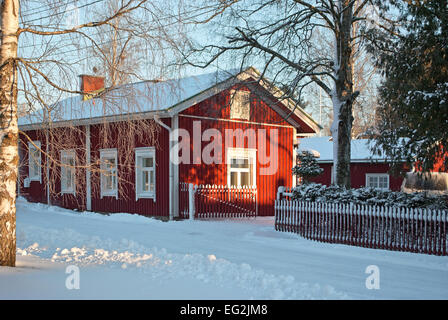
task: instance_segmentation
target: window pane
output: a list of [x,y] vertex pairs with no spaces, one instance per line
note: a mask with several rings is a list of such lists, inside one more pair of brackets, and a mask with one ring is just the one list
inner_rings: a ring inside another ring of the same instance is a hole
[[234,158],[232,159],[231,160],[231,168],[249,168],[249,161],[246,157],[245,159]]
[[73,170],[71,169],[69,169],[68,180],[67,178],[68,182],[68,186],[67,186],[69,190],[73,190],[74,188],[74,179]]
[[74,173],[72,169],[67,167],[65,168],[63,168],[63,176],[62,180],[64,184],[63,189],[64,187],[64,191],[70,191],[74,190]]
[[147,157],[149,158],[143,158],[142,161],[142,167],[149,168],[149,167],[153,167],[153,158],[151,157]]
[[231,94],[231,99],[230,114],[231,118],[233,118],[244,119],[249,120],[250,112],[250,93],[251,92],[238,90],[239,91],[233,91]]
[[143,171],[142,174],[142,191],[145,192],[149,191],[149,172],[147,171]]
[[114,190],[116,189],[117,182],[117,178],[116,173],[114,170],[112,177],[111,176],[112,184],[111,189]]
[[31,152],[32,160],[33,161],[36,163],[40,162],[39,161],[39,157],[40,155],[39,150],[35,149],[37,148],[32,148]]
[[250,185],[249,180],[249,173],[247,172],[243,172],[239,173],[241,174],[241,186],[248,186]]
[[105,189],[108,191],[112,190],[112,186],[113,184],[112,180],[112,176],[108,175],[106,175],[105,180]]
[[375,187],[373,188],[377,187],[376,178],[377,177],[370,176],[368,180],[369,182],[369,186],[371,187]]
[[33,161],[32,168],[32,176],[39,176],[39,165],[38,163]]
[[32,177],[40,176],[39,175],[39,164],[40,152],[37,148],[33,147],[32,146],[29,150],[30,158],[31,158],[29,171],[29,175]]
[[380,188],[387,189],[388,187],[388,178],[385,176],[381,177],[379,177],[379,186]]
[[236,172],[231,172],[230,175],[230,182],[231,186],[238,186],[238,173]]
[[109,169],[113,169],[115,166],[115,159],[113,158],[107,158],[109,159],[105,159],[106,168]]
[[154,184],[155,184],[154,179],[154,171],[149,171],[150,175],[150,187],[149,191],[154,192],[155,189]]

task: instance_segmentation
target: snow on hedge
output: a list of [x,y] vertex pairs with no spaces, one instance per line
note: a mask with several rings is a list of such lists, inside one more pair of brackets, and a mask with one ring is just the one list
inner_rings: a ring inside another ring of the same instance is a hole
[[293,189],[293,200],[317,202],[338,203],[352,203],[362,205],[370,205],[396,207],[439,209],[448,210],[448,196],[433,196],[420,192],[411,193],[397,192],[366,187],[357,189],[346,189],[337,185],[326,186],[321,184],[312,183],[300,185]]
[[323,168],[320,167],[315,157],[311,152],[307,151],[302,151],[298,153],[298,164],[292,169],[293,173],[301,178],[307,182],[311,178],[319,175],[323,172]]

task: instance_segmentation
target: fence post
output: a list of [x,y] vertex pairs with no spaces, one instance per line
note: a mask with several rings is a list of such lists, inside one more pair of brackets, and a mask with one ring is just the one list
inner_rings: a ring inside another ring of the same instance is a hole
[[195,209],[194,192],[195,194],[194,185],[191,183],[189,183],[188,191],[189,197],[189,218],[190,220],[194,220]]
[[285,191],[285,187],[284,186],[280,186],[278,187],[277,196],[277,200],[281,200],[282,195]]

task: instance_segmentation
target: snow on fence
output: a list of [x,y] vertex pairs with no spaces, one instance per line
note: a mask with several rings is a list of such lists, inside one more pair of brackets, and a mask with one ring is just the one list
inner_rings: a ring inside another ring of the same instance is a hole
[[180,217],[185,219],[190,218],[232,218],[255,217],[257,214],[257,188],[244,186],[242,187],[231,187],[220,185],[201,185],[195,186],[191,184],[181,183],[179,195],[179,207]]
[[447,255],[447,244],[448,212],[440,210],[383,207],[363,205],[323,203],[319,202],[307,202],[277,199],[275,203],[275,229],[279,231],[296,233],[308,239],[324,242],[345,244],[363,247],[441,255]]

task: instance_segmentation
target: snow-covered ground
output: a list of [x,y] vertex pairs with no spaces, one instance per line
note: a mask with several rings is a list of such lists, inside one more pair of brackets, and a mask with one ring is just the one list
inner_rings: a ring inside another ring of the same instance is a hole
[[[0,299],[79,299],[270,299],[448,299],[448,257],[441,257],[361,248],[308,241],[293,234],[275,232],[272,218],[260,218],[248,220],[218,221],[182,221],[164,222],[136,215],[118,214],[107,216],[94,213],[78,212],[37,204],[31,204],[19,198],[17,206],[17,268],[0,267]],[[378,290],[366,288],[366,268],[371,265],[378,266],[380,273],[380,286]],[[79,289],[68,290],[65,283],[75,274],[66,267],[74,264],[79,267]]]

